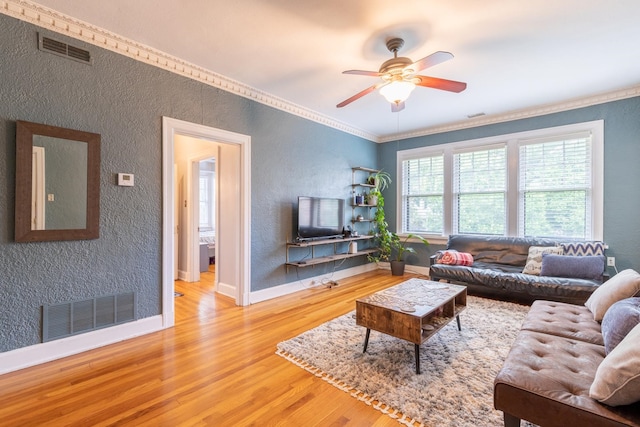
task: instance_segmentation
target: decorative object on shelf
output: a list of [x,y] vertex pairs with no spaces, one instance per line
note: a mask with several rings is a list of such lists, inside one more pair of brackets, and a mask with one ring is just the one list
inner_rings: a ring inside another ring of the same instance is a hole
[[367,195],[367,197],[366,204],[369,206],[377,206],[378,202],[378,196],[374,191],[376,190],[372,190],[372,192]]

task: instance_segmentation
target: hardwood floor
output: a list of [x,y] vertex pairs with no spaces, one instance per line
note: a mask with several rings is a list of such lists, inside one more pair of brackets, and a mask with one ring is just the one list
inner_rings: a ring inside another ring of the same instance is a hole
[[176,290],[185,294],[176,299],[176,326],[172,328],[42,365],[0,376],[0,426],[208,426],[399,426],[397,422],[275,354],[276,344],[355,308],[355,299],[416,276],[393,277],[387,270],[363,274],[344,280],[335,288],[313,288],[280,298],[244,307],[237,307],[231,299],[214,294],[212,290],[212,273],[203,273],[201,283],[176,282]]

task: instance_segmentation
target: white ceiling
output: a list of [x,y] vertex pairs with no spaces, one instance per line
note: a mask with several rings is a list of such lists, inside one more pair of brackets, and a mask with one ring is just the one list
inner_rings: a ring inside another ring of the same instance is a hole
[[[599,95],[640,85],[640,1],[636,0],[447,0],[173,0],[37,0],[39,4],[166,53],[373,135],[380,140],[448,124],[468,121],[467,116],[483,112],[490,117]],[[392,57],[384,45],[385,39],[394,36],[405,37],[405,46],[399,54],[417,60],[439,50],[451,52],[455,58],[424,71],[419,74],[467,82],[467,90],[459,94],[419,87],[410,96],[403,111],[395,114],[381,95],[372,93],[341,109],[336,109],[336,104],[377,82],[379,78],[341,74],[348,69],[377,70],[382,62]]]

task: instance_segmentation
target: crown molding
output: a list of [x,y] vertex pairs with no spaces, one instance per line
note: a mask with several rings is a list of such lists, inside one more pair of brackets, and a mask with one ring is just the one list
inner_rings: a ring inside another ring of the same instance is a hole
[[23,0],[1,0],[0,5],[0,13],[31,23],[35,25],[64,35],[120,54],[145,63],[200,82],[283,111],[374,142],[378,142],[379,136],[354,127],[278,97],[180,59],[145,45],[123,37],[106,30],[63,14],[35,3]]
[[142,44],[32,2],[24,0],[0,0],[0,13],[31,23],[35,25],[123,55],[139,61],[203,83],[274,108],[377,143],[382,143],[465,129],[550,114],[638,96],[640,96],[640,85],[616,91],[578,99],[499,114],[486,116],[430,127],[420,130],[383,137],[349,125],[314,111],[203,68]]
[[417,131],[404,133],[386,137],[379,138],[378,142],[383,143],[459,130],[494,124],[523,119],[576,109],[619,100],[640,96],[640,85],[583,98],[514,111],[502,114],[484,116],[467,120],[432,127]]

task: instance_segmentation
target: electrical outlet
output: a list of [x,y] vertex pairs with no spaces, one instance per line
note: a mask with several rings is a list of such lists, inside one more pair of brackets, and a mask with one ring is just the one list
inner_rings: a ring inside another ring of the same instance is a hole
[[607,266],[610,266],[615,267],[615,257],[607,257]]

